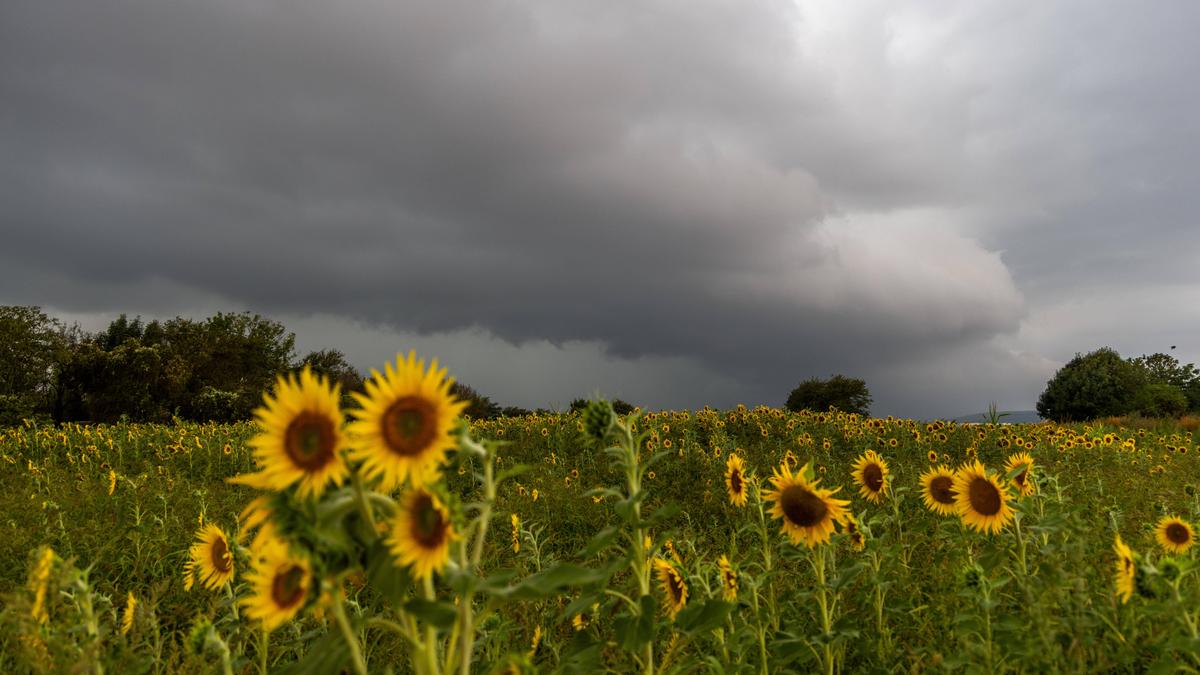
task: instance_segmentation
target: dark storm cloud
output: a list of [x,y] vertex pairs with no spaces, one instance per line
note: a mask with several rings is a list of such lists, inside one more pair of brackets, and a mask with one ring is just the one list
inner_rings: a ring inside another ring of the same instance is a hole
[[[478,350],[507,354],[497,339],[543,355],[570,347],[593,375],[615,364],[660,363],[643,374],[677,378],[678,389],[643,389],[674,404],[730,403],[717,397],[689,400],[699,378],[737,384],[738,400],[775,402],[799,377],[843,371],[884,380],[907,364],[987,361],[981,372],[1047,368],[1016,345],[1030,308],[1021,291],[1070,288],[1108,259],[1132,279],[1198,241],[1184,224],[1195,203],[1175,174],[1196,139],[1178,111],[1143,117],[1137,95],[1176,109],[1192,105],[1190,93],[1177,93],[1193,51],[1172,17],[1133,7],[1135,38],[1122,35],[1123,19],[1094,11],[1083,28],[1128,48],[1153,39],[1166,46],[1120,58],[1086,39],[1059,40],[1073,25],[1070,12],[992,8],[921,13],[889,4],[848,9],[785,3],[239,2],[7,2],[0,11],[0,251],[2,300],[39,303],[77,312],[104,310],[169,314],[230,304],[286,316],[322,315],[335,344],[338,317],[408,337],[470,331]],[[923,409],[955,400],[935,391],[905,392],[898,375],[879,400]],[[1063,261],[1089,231],[1113,237],[1082,249],[1079,276]],[[1154,245],[1130,254],[1126,235],[1133,217],[1156,225],[1137,241]],[[1119,68],[1131,58],[1108,90],[1105,63]],[[1156,135],[1157,124],[1181,132],[1174,142]],[[1144,201],[1121,199],[1116,189],[1139,190]]]

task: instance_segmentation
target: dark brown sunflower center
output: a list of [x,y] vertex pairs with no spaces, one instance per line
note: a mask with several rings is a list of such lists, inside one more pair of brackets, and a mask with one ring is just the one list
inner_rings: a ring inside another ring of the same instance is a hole
[[983,478],[976,478],[971,481],[968,494],[972,509],[983,516],[991,516],[1000,512],[1002,504],[1001,495],[998,489],[989,481]]
[[828,510],[826,503],[816,494],[798,485],[793,485],[783,490],[780,497],[780,506],[788,521],[795,525],[802,527],[811,527],[817,525],[826,517]]
[[1166,538],[1174,544],[1179,545],[1186,544],[1190,539],[1190,534],[1185,526],[1179,523],[1171,522],[1165,529]]
[[1123,556],[1122,561],[1123,569],[1126,574],[1131,574],[1133,570],[1134,564],[1132,558]]
[[428,448],[435,437],[436,429],[436,411],[431,403],[422,397],[414,396],[406,396],[397,400],[388,407],[383,416],[382,429],[385,442],[391,451],[403,457],[411,457],[419,455]]
[[289,609],[301,602],[305,596],[304,582],[306,574],[305,570],[297,565],[290,565],[277,571],[272,581],[271,596],[274,603],[280,608]]
[[935,502],[945,505],[954,504],[956,499],[956,492],[952,489],[953,482],[952,478],[947,476],[937,476],[930,482],[929,491],[931,496]]
[[1028,474],[1028,469],[1027,467],[1014,477],[1014,481],[1016,485],[1020,487],[1024,487]]
[[330,419],[317,413],[306,411],[301,413],[289,423],[285,433],[284,450],[293,463],[307,473],[320,469],[333,460],[335,449],[335,429]]
[[232,568],[232,562],[226,541],[223,537],[217,537],[210,546],[211,560],[214,568],[222,574],[230,572]]
[[410,534],[417,544],[426,549],[435,549],[443,543],[447,532],[447,524],[440,509],[436,507],[432,497],[426,494],[421,494],[416,497],[410,511]]
[[730,491],[736,495],[740,495],[744,485],[740,469],[736,468],[731,470],[730,477]]
[[667,572],[667,582],[672,600],[677,604],[681,602],[685,593],[682,580],[675,571],[672,570]]
[[874,462],[866,466],[863,471],[863,481],[865,486],[872,492],[879,492],[883,485],[883,474],[882,467]]

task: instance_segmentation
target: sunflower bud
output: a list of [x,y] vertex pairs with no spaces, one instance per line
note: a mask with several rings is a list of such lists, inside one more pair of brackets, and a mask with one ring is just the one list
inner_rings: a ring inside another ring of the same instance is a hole
[[603,442],[615,424],[615,413],[610,402],[603,400],[591,401],[583,412],[583,422],[586,434],[598,442]]

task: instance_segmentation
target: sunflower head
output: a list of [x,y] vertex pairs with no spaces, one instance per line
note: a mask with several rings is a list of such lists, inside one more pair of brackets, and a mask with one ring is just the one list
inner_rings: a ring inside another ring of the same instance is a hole
[[736,570],[732,566],[727,556],[722,554],[718,560],[718,566],[721,580],[722,596],[724,600],[731,602],[736,601],[738,590],[738,575]]
[[228,538],[218,526],[210,523],[201,527],[195,535],[195,540],[190,549],[190,558],[191,572],[204,587],[210,590],[216,590],[231,580],[234,574],[234,561]]
[[340,485],[349,473],[342,452],[346,445],[341,429],[343,417],[339,405],[341,387],[329,383],[324,377],[315,374],[306,366],[298,376],[279,377],[274,394],[264,394],[264,404],[254,412],[260,431],[249,442],[260,471],[232,478],[231,482],[245,484],[260,489],[280,491],[298,483],[300,497],[319,496],[330,484]]
[[859,522],[852,512],[847,512],[842,523],[845,532],[849,539],[852,550],[858,552],[865,549],[865,535],[860,526]]
[[657,557],[653,562],[656,577],[659,581],[666,600],[665,608],[672,619],[686,606],[689,590],[686,582],[673,564],[666,560]]
[[994,475],[988,472],[981,463],[975,461],[962,467],[955,476],[953,488],[956,493],[956,510],[966,524],[976,530],[991,533],[1001,531],[1015,516],[1009,504],[1009,497],[1004,487]]
[[1114,580],[1115,584],[1115,594],[1121,600],[1122,604],[1127,603],[1135,589],[1135,581],[1137,570],[1135,554],[1121,539],[1118,533],[1114,541],[1113,550],[1116,556]]
[[414,576],[423,580],[444,569],[449,559],[450,543],[457,538],[448,510],[437,496],[425,488],[415,488],[409,490],[402,498],[387,541],[392,553],[401,565],[411,566]]
[[883,498],[887,489],[887,477],[889,473],[889,468],[885,460],[872,450],[868,450],[856,460],[852,476],[859,489],[860,495],[873,503],[879,503]]
[[415,485],[423,485],[437,477],[446,452],[456,445],[451,433],[454,422],[468,404],[455,398],[450,392],[453,381],[434,359],[426,370],[424,360],[417,360],[413,351],[405,358],[398,356],[396,365],[386,364],[384,375],[375,370],[365,386],[366,394],[353,394],[362,408],[352,412],[356,420],[348,427],[357,444],[351,456],[361,461],[364,474],[379,482],[381,490],[389,491],[409,480]]
[[1155,530],[1156,540],[1163,549],[1169,553],[1178,554],[1184,553],[1191,548],[1194,542],[1194,531],[1189,522],[1177,517],[1163,517],[1156,526]]
[[947,466],[940,464],[934,468],[921,474],[920,478],[923,502],[928,509],[941,515],[949,515],[955,513],[957,501],[957,493],[954,488],[955,473]]
[[730,503],[739,507],[744,507],[747,502],[747,487],[744,462],[738,455],[731,453],[726,463],[725,476],[725,482]]
[[264,629],[269,632],[295,617],[304,607],[312,594],[313,580],[310,564],[305,558],[293,554],[287,542],[273,535],[258,540],[252,554],[253,561],[252,571],[246,576],[253,592],[241,601],[248,617],[262,621]]
[[1020,496],[1027,496],[1036,492],[1036,486],[1032,478],[1032,473],[1034,466],[1034,459],[1026,452],[1020,452],[1008,457],[1005,464],[1005,473],[1011,475],[1012,484]]
[[836,491],[817,487],[820,481],[811,479],[811,473],[807,464],[797,473],[793,474],[785,463],[775,471],[770,481],[774,489],[763,492],[763,499],[772,502],[771,515],[782,520],[783,530],[794,544],[803,543],[810,547],[827,542],[834,529],[834,521],[843,521],[849,501],[832,498]]

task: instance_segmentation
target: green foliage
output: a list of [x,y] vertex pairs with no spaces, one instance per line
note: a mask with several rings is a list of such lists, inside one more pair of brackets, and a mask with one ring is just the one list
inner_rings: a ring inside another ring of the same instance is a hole
[[864,380],[836,375],[826,380],[812,378],[804,381],[791,391],[785,404],[786,409],[796,412],[801,410],[824,411],[834,408],[843,412],[868,415],[872,399]]
[[1177,417],[1183,414],[1188,410],[1189,402],[1185,393],[1179,388],[1171,384],[1157,383],[1150,383],[1142,386],[1137,390],[1132,402],[1132,412],[1147,417]]
[[1054,375],[1037,401],[1037,412],[1044,418],[1061,422],[1078,421],[1128,414],[1134,410],[1136,393],[1146,382],[1145,373],[1141,368],[1121,358],[1115,350],[1105,347],[1084,355],[1077,355]]
[[473,388],[461,382],[455,382],[450,389],[450,393],[455,397],[468,403],[463,414],[472,419],[490,419],[500,416],[501,408],[487,396],[480,393]]
[[56,363],[65,346],[64,327],[36,307],[20,306],[0,306],[0,424],[17,424],[24,418],[32,417],[37,410],[43,408],[51,389]]
[[[1131,363],[1144,371],[1147,380],[1150,384],[1165,385],[1175,388],[1185,396],[1185,410],[1200,411],[1200,371],[1193,363],[1182,364],[1173,356],[1162,352],[1130,359]],[[1151,398],[1161,398],[1162,394],[1156,395],[1150,394]],[[1176,406],[1172,404],[1166,407],[1171,410],[1175,410]],[[1173,401],[1177,401],[1178,397],[1168,394]],[[1183,411],[1169,413],[1176,416]]]

